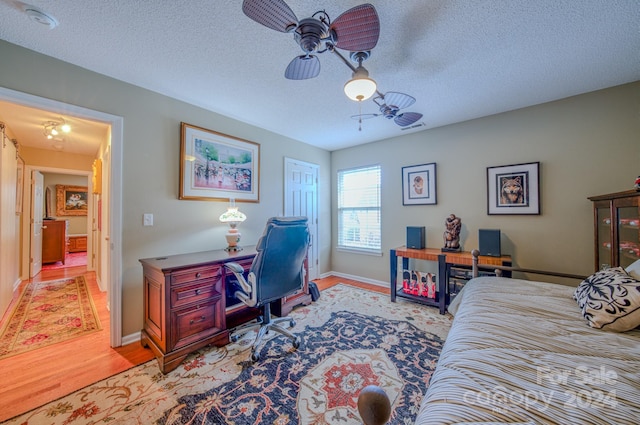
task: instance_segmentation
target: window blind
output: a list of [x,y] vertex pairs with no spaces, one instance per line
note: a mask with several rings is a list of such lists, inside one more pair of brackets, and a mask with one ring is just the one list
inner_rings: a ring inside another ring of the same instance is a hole
[[338,248],[352,249],[380,253],[381,249],[381,167],[377,165],[365,167],[338,171]]

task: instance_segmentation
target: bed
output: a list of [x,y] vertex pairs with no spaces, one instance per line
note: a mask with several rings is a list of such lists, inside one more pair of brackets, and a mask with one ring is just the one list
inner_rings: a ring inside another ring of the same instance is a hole
[[543,282],[499,277],[477,277],[468,282],[449,307],[454,320],[415,422],[420,425],[473,423],[566,424],[640,424],[640,330],[636,328],[625,332],[617,332],[589,327],[574,297],[575,287]]

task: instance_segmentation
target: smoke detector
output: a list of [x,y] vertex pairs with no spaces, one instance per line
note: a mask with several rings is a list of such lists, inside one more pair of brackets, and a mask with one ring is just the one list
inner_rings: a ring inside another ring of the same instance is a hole
[[27,5],[24,10],[28,17],[33,21],[40,24],[48,26],[50,30],[51,29],[55,28],[59,23],[56,18],[49,14],[41,10],[34,6]]

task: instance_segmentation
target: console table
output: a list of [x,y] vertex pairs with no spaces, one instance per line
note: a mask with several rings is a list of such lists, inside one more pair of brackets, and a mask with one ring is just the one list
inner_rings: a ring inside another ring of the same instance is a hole
[[[235,276],[223,266],[228,262],[235,262],[241,265],[247,273],[256,254],[255,246],[249,246],[240,251],[215,250],[202,252],[144,259],[139,260],[143,267],[144,285],[144,324],[141,333],[141,344],[151,349],[156,357],[161,371],[167,373],[177,367],[188,354],[207,345],[223,346],[229,343],[229,334],[231,329],[258,316],[260,312],[257,308],[250,308],[235,298],[232,293],[227,293],[226,288]],[[298,293],[273,303],[272,310],[273,314],[286,315],[295,305],[312,303],[308,288],[308,280],[306,276],[303,289]],[[305,271],[308,264],[305,259]]]
[[[395,302],[397,297],[401,297],[427,305],[439,307],[440,314],[445,314],[447,306],[449,302],[448,291],[448,276],[451,265],[473,266],[473,257],[471,253],[466,251],[454,252],[444,252],[437,248],[414,249],[403,246],[390,250],[390,283],[391,301]],[[405,293],[402,289],[398,291],[397,283],[398,267],[398,258],[402,258],[402,270],[409,269],[409,259],[415,259],[438,262],[438,287],[436,298],[429,298]],[[480,256],[478,258],[479,264],[490,265],[511,266],[511,256],[505,255],[500,257]]]

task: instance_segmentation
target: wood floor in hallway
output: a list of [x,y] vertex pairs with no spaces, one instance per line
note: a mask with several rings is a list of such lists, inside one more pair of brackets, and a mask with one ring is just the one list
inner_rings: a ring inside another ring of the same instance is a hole
[[[99,290],[94,272],[87,272],[85,266],[51,270],[43,270],[32,281],[46,281],[83,275],[86,281],[97,309],[102,328],[97,332],[0,360],[0,422],[54,400],[103,379],[145,362],[153,358],[151,351],[142,347],[138,342],[114,349],[110,347],[110,324],[106,293]],[[29,281],[24,281],[16,292],[8,311],[11,311],[24,287]],[[0,324],[0,328],[11,314],[7,313]]]

